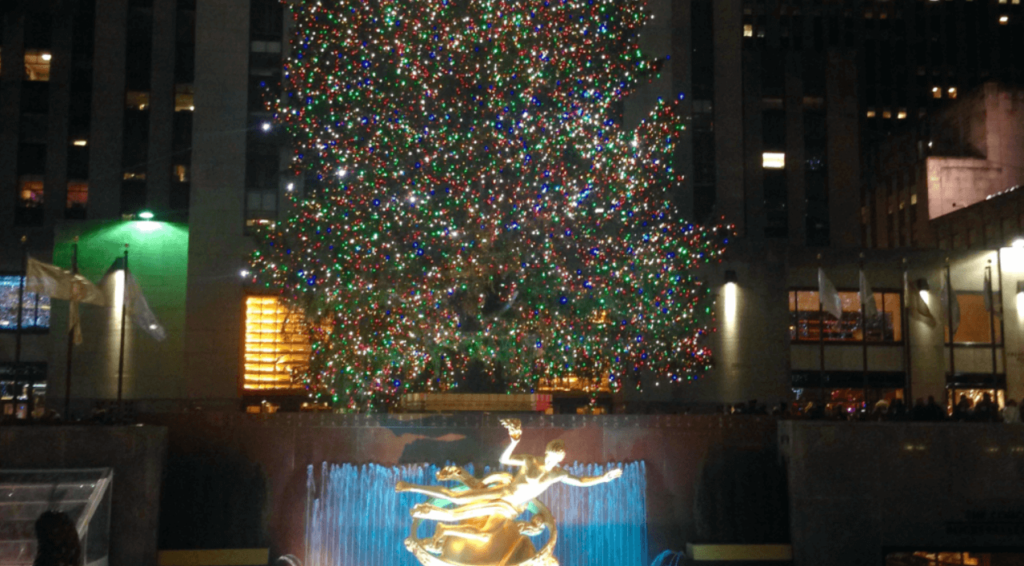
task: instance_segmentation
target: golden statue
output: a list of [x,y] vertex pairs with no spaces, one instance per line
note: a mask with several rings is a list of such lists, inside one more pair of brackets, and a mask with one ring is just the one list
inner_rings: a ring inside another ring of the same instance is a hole
[[[453,489],[439,486],[420,486],[398,481],[395,491],[425,494],[439,501],[415,505],[410,512],[414,519],[411,536],[405,540],[406,546],[424,566],[558,566],[553,554],[557,533],[552,514],[537,498],[552,485],[559,482],[584,487],[614,480],[622,475],[621,469],[613,469],[601,476],[581,478],[573,476],[559,466],[565,455],[564,443],[560,440],[549,441],[543,457],[528,455],[512,456],[521,438],[521,422],[517,419],[504,419],[500,422],[509,432],[511,442],[499,459],[501,464],[520,468],[515,475],[499,472],[478,480],[461,468],[452,466],[437,472],[438,481],[458,481],[466,487]],[[417,529],[422,520],[440,521],[430,539],[416,538]],[[536,551],[529,537],[541,534],[545,528],[550,530],[549,540],[540,551]],[[517,520],[528,509],[535,515],[528,521]]]

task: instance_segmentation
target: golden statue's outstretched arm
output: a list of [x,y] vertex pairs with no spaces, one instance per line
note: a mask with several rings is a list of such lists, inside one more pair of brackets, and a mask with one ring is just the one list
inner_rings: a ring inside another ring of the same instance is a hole
[[603,483],[609,482],[619,477],[623,474],[621,469],[612,469],[601,476],[581,478],[567,474],[561,481],[566,484],[579,487],[586,487]]
[[512,454],[517,445],[520,440],[522,432],[521,427],[521,421],[518,419],[501,419],[501,424],[508,430],[510,438],[510,444],[502,454],[499,460],[502,465],[515,466],[522,467],[525,463],[521,457],[513,457]]

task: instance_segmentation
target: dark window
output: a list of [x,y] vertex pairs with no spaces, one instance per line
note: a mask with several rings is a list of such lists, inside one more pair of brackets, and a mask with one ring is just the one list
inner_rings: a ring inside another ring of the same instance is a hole
[[150,72],[152,45],[152,10],[147,7],[132,6],[129,10],[128,14],[126,56],[125,64],[126,72],[126,88],[130,90],[145,91],[150,90]]
[[18,167],[17,171],[18,175],[41,175],[45,174],[46,148],[46,144],[25,143],[19,145],[18,154]]
[[48,112],[49,94],[49,82],[31,81],[22,82],[21,101],[21,111],[24,113],[33,113],[44,114]]
[[770,110],[763,112],[763,127],[762,131],[764,147],[765,151],[785,151],[786,131],[785,112],[781,110]]
[[253,38],[262,38],[279,39],[283,33],[283,16],[282,3],[278,0],[251,0],[250,33]]
[[766,217],[765,236],[769,238],[784,238],[788,236],[788,215],[787,204],[788,196],[785,170],[765,169],[763,186]]

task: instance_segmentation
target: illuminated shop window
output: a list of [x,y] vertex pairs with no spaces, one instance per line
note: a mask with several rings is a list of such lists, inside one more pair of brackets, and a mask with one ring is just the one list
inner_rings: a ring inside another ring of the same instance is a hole
[[304,367],[308,364],[311,349],[302,313],[291,312],[277,297],[257,296],[248,296],[245,302],[245,341],[243,387],[248,391],[271,390],[289,390],[302,389],[303,385],[293,383],[293,372]]
[[[23,277],[19,275],[0,275],[0,331],[17,331],[19,286]],[[25,291],[23,295],[22,308],[22,329],[44,330],[49,328],[50,320],[50,298]]]
[[51,53],[37,50],[25,50],[25,80],[44,82],[49,81],[51,60],[52,58]]
[[[839,291],[842,308],[842,318],[838,321],[830,314],[819,311],[818,291],[795,290],[789,292],[789,303],[791,316],[790,331],[791,340],[817,342],[821,338],[828,342],[860,342],[864,341],[865,329],[861,326],[859,293],[855,291]],[[877,317],[866,321],[867,342],[889,343],[902,341],[902,325],[901,292],[874,292],[874,298],[879,312]],[[822,317],[824,317],[824,337],[821,336],[822,326]]]

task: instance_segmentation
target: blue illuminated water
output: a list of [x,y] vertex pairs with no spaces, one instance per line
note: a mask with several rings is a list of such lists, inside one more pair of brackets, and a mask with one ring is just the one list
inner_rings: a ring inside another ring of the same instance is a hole
[[[409,510],[413,505],[426,501],[426,496],[409,493],[395,494],[394,487],[399,480],[422,485],[435,485],[438,467],[433,465],[412,465],[391,467],[369,464],[361,466],[323,463],[317,479],[314,466],[308,467],[305,566],[417,566],[418,562],[403,546],[412,522]],[[609,468],[620,467],[624,476],[609,483],[583,488],[559,484],[551,487],[540,499],[552,512],[557,522],[558,536],[555,554],[562,566],[645,566],[647,553],[646,510],[646,470],[642,461],[628,464],[586,465],[575,464],[564,467],[569,473],[580,477],[601,475]],[[547,539],[547,533],[533,539],[536,548],[540,548]],[[434,525],[421,526],[420,537],[429,536]],[[466,466],[467,471],[473,473],[473,466]]]

